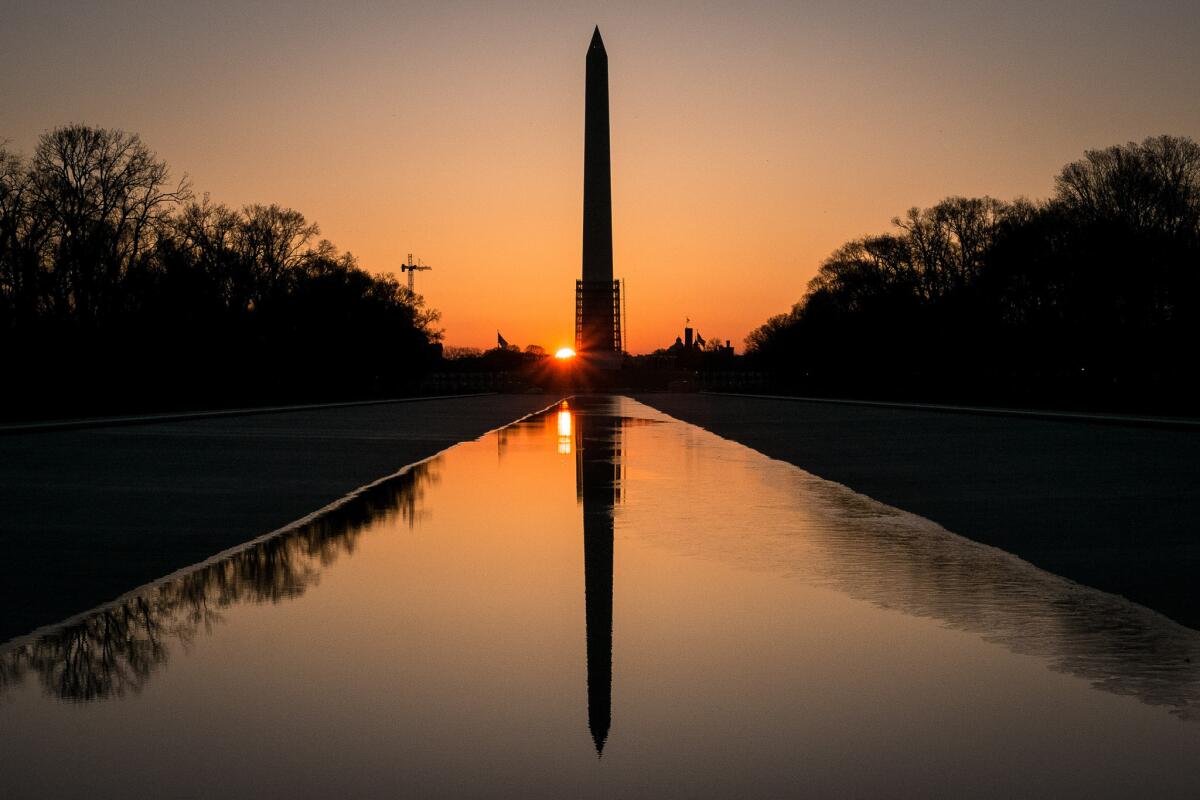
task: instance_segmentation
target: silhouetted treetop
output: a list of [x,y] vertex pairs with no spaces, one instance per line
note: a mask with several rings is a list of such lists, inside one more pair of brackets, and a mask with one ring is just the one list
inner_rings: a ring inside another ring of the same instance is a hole
[[1168,236],[1195,236],[1200,229],[1200,145],[1188,138],[1158,136],[1145,139],[1141,144],[1130,143],[1086,152],[1085,157],[1064,167],[1055,180],[1056,198],[1066,209],[1091,221],[1122,225],[1129,230]]

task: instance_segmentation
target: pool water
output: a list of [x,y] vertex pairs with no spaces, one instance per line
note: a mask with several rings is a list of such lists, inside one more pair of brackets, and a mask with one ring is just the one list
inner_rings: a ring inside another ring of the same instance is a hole
[[0,797],[359,797],[1038,796],[1195,796],[1200,785],[1200,634],[1122,599],[1062,580],[1013,557],[619,396],[582,396],[413,466],[280,531],[0,649]]

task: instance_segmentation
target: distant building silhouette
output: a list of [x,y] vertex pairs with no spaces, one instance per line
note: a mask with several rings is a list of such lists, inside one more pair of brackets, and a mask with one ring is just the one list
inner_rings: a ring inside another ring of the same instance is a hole
[[[682,338],[677,336],[674,343],[665,350],[665,352],[678,357],[686,354],[703,351],[709,348],[709,343],[698,331],[689,326],[685,326]],[[729,339],[722,346],[718,340],[711,348],[715,352],[726,352],[730,355],[734,354]]]
[[586,59],[585,140],[582,272],[576,287],[576,352],[587,362],[600,368],[611,369],[618,367],[623,345],[621,282],[613,279],[612,219],[608,69],[607,53],[597,26],[590,43]]

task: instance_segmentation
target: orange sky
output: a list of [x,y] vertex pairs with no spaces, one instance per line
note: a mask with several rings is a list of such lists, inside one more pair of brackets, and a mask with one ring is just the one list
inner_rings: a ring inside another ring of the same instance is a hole
[[42,131],[72,121],[136,131],[178,172],[189,172],[197,190],[225,203],[276,202],[299,209],[370,271],[395,271],[409,251],[435,268],[418,276],[418,289],[442,314],[448,345],[492,346],[498,328],[510,342],[555,348],[573,339],[573,291],[580,264],[584,56],[593,24],[599,23],[609,52],[612,109],[615,275],[626,279],[629,348],[638,353],[671,343],[688,315],[706,337],[740,341],[753,327],[797,301],[823,257],[847,238],[886,229],[891,216],[950,194],[1047,195],[1056,169],[1088,149],[1164,133],[1200,137],[1200,17],[1188,3],[602,3],[254,3],[45,2],[8,11],[0,33],[0,137],[28,154]]

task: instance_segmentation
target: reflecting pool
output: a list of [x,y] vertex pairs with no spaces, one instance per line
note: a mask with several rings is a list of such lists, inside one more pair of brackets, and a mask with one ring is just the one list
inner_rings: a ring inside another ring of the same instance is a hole
[[580,397],[391,476],[279,532],[130,593],[116,602],[0,648],[0,797],[224,796],[649,797],[748,796],[1195,796],[1200,782],[1200,634],[1124,600],[1055,577],[1017,559],[621,397]]

